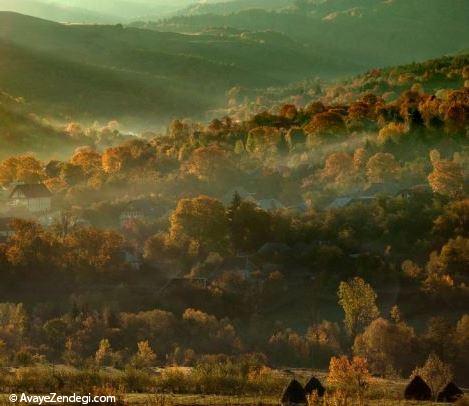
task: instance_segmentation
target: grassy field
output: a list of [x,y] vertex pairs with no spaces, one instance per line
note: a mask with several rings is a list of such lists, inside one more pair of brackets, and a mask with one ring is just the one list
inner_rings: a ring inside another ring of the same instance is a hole
[[[124,405],[131,405],[166,406],[229,406],[233,405],[244,406],[262,406],[279,405],[279,399],[275,396],[230,396],[208,395],[183,395],[169,394],[165,395],[145,394],[129,394],[124,396]],[[375,406],[400,406],[423,405],[430,406],[443,405],[443,403],[408,401],[400,399],[366,399],[366,405]],[[8,399],[8,395],[5,394],[0,396],[0,406],[13,405]],[[356,403],[348,403],[348,406],[352,406]]]
[[[187,406],[191,405],[204,406],[226,406],[230,405],[249,406],[262,406],[279,405],[279,398],[274,397],[230,396],[232,397],[223,396],[201,395],[162,395],[140,394],[138,395],[128,395],[125,400],[126,404],[131,405],[144,405],[167,406]],[[406,401],[397,399],[371,399],[366,401],[366,404],[372,406],[397,406],[424,405],[428,406],[437,405],[443,405],[442,403]],[[348,406],[353,406],[350,402]]]
[[[326,372],[306,369],[283,369],[274,371],[282,377],[279,388],[272,388],[272,393],[264,395],[234,395],[186,394],[125,393],[118,390],[106,393],[117,396],[121,403],[116,403],[120,405],[176,406],[218,406],[233,405],[256,406],[279,405],[279,398],[284,386],[290,379],[294,378],[305,384],[312,374],[325,383],[327,379]],[[365,405],[379,406],[442,405],[444,403],[407,401],[402,398],[407,381],[402,379],[389,379],[373,378],[366,394]],[[8,401],[9,393],[0,395],[0,406],[13,404]],[[359,405],[353,401],[348,401],[347,406]],[[327,405],[338,405],[333,402],[327,402]],[[316,406],[326,406],[322,402]],[[63,394],[70,392],[66,390]],[[50,390],[56,392],[60,390]],[[18,391],[13,393],[19,394]]]

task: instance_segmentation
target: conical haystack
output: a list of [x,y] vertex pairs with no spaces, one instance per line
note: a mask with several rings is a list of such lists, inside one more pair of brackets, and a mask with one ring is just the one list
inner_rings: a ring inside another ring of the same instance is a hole
[[307,403],[306,393],[303,387],[297,380],[293,379],[285,389],[281,399],[281,405],[283,406],[306,405]]
[[450,403],[455,402],[461,397],[463,396],[463,391],[456,385],[452,382],[449,382],[445,387],[439,394],[438,397],[438,402],[446,402]]
[[421,377],[417,375],[412,380],[405,389],[404,395],[405,399],[410,400],[418,400],[422,401],[431,400],[432,394],[430,387],[427,385]]
[[309,395],[314,391],[316,391],[318,396],[320,397],[324,396],[325,390],[325,389],[321,383],[317,378],[313,376],[310,379],[305,386],[305,391],[307,395]]

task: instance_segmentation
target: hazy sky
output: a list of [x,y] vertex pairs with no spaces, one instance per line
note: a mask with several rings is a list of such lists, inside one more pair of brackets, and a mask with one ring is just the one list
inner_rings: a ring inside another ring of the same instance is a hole
[[[198,0],[0,0],[0,10],[14,11],[39,17],[59,21],[79,22],[83,21],[92,22],[127,22],[137,18],[151,18],[168,16],[172,13],[185,7],[190,4],[198,3]],[[216,1],[210,0],[211,3]]]

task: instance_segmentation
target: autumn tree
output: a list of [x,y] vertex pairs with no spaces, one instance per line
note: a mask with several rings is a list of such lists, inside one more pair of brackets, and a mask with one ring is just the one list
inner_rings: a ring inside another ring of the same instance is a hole
[[457,356],[457,352],[454,341],[455,331],[455,327],[452,322],[445,317],[440,316],[436,316],[428,319],[425,330],[420,338],[422,348],[428,353],[432,352],[446,361],[453,361]]
[[314,101],[316,102],[312,102],[306,106],[305,111],[308,115],[313,116],[316,114],[325,112],[327,110],[326,109],[323,103],[319,101]]
[[455,331],[453,338],[456,350],[458,355],[456,361],[457,372],[466,373],[466,369],[469,364],[469,314],[464,314],[457,323]]
[[14,182],[35,183],[41,180],[44,176],[42,163],[34,157],[30,155],[20,155],[22,156],[11,157],[3,161],[0,165],[0,184],[6,186]]
[[144,248],[144,258],[150,261],[155,261],[162,260],[170,258],[175,255],[173,248],[168,240],[168,235],[164,233],[159,233],[152,236],[146,240]]
[[43,330],[51,349],[59,355],[64,346],[68,327],[66,322],[60,318],[56,318],[47,321],[43,326]]
[[443,208],[443,213],[438,216],[434,221],[433,233],[443,238],[449,238],[460,235],[464,235],[465,230],[469,230],[469,198],[451,202]]
[[114,354],[108,339],[102,339],[99,344],[99,346],[95,354],[95,363],[99,366],[114,366],[115,360]]
[[182,122],[182,121],[176,119],[172,121],[169,127],[169,134],[172,138],[177,139],[186,138],[189,134],[189,128],[187,124]]
[[116,173],[126,168],[126,166],[130,158],[130,151],[126,148],[121,146],[109,148],[105,150],[102,156],[102,166],[103,170],[107,173]]
[[60,171],[60,179],[68,185],[73,186],[79,183],[85,179],[85,174],[82,166],[81,166],[66,162],[61,166]]
[[282,133],[278,129],[274,127],[264,126],[260,126],[262,127],[257,127],[249,131],[248,136],[246,142],[246,150],[250,153],[255,155],[270,152],[277,152],[277,147],[280,143],[283,137]]
[[339,357],[332,357],[330,361],[329,370],[327,381],[328,385],[346,399],[353,396],[357,396],[360,403],[363,403],[365,393],[369,386],[371,378],[366,359],[359,357],[354,357],[350,360],[345,356]]
[[355,150],[353,156],[353,164],[355,171],[360,171],[364,169],[367,162],[368,157],[368,153],[367,152],[364,148],[360,147]]
[[21,303],[0,303],[0,339],[8,348],[17,349],[26,342],[26,334],[29,326],[28,315],[23,304]]
[[374,105],[361,100],[351,103],[348,110],[347,122],[349,129],[359,130],[363,130],[364,128],[373,127],[374,125],[375,112],[374,111]]
[[70,163],[81,168],[84,173],[88,175],[96,171],[101,169],[102,163],[102,158],[100,154],[91,148],[87,147],[88,148],[80,148],[76,150],[71,159]]
[[344,323],[351,337],[355,337],[367,325],[379,316],[379,311],[376,305],[377,296],[372,287],[362,279],[358,277],[356,277],[348,282],[341,282],[338,289],[339,303],[343,308],[345,315]]
[[151,367],[155,365],[157,358],[148,341],[141,341],[136,344],[138,349],[136,354],[132,357],[131,363],[134,367],[138,368]]
[[284,363],[293,362],[300,365],[306,366],[310,366],[310,359],[311,359],[309,343],[306,339],[295,331],[286,328],[285,330],[279,331],[273,334],[268,340],[270,357],[275,361],[273,362],[284,364]]
[[74,230],[66,236],[64,240],[65,253],[63,260],[70,268],[80,272],[113,272],[124,269],[123,257],[124,243],[122,236],[115,231],[107,230],[102,230],[91,227],[81,227]]
[[432,166],[433,164],[433,170],[428,177],[428,181],[433,191],[442,195],[446,195],[454,198],[463,195],[464,178],[461,166],[453,160],[447,160],[441,159],[439,154],[437,151],[433,150],[430,155]]
[[296,117],[298,113],[296,106],[292,104],[286,104],[282,106],[280,110],[280,116],[285,118],[289,120],[294,120]]
[[390,322],[382,318],[378,318],[371,322],[364,332],[356,337],[353,348],[354,354],[366,358],[370,366],[370,370],[374,373],[382,375],[391,374],[404,371],[408,373],[411,366],[414,352],[414,346],[415,334],[412,328],[401,322]]
[[353,162],[352,158],[348,153],[344,152],[336,152],[329,155],[326,159],[324,168],[321,174],[323,179],[335,182],[340,184],[347,180],[351,176],[353,172]]
[[6,256],[9,262],[28,273],[30,277],[42,277],[39,272],[51,270],[58,264],[61,253],[61,249],[53,235],[47,231],[40,225],[34,222],[20,219],[16,219],[11,222],[11,227],[13,231],[13,235],[10,239],[6,252]]
[[199,148],[193,151],[189,159],[186,163],[185,168],[187,172],[197,176],[200,180],[214,181],[221,178],[226,178],[233,170],[233,164],[229,156],[227,151],[216,145],[211,145],[213,146]]
[[384,144],[389,141],[394,141],[392,142],[398,143],[402,140],[406,133],[406,129],[404,124],[400,123],[391,122],[381,129],[378,134],[378,141],[380,144]]
[[451,288],[454,286],[459,286],[463,287],[467,284],[469,277],[467,269],[469,246],[469,239],[459,236],[454,239],[450,239],[441,249],[440,253],[432,252],[426,266],[426,271],[427,277],[424,282],[424,289],[430,292],[437,293],[444,287]]
[[192,240],[198,243],[203,248],[209,250],[225,250],[227,245],[228,225],[224,206],[220,201],[206,196],[201,196],[191,199],[181,199],[178,203],[176,208],[172,214],[170,220],[170,238],[176,245],[185,241]]
[[366,165],[366,171],[367,177],[370,182],[376,183],[380,183],[396,179],[399,172],[400,167],[398,163],[393,155],[389,153],[377,153],[371,157],[370,157]]
[[307,133],[314,136],[324,137],[329,138],[327,137],[337,136],[343,134],[346,130],[346,126],[345,121],[341,114],[334,112],[330,111],[326,111],[321,113],[315,114],[311,120],[304,128]]

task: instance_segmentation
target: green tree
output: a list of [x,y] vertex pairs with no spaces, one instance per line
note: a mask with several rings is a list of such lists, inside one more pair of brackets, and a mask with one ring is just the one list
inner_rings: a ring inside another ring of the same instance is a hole
[[339,303],[343,308],[345,315],[344,323],[351,337],[355,337],[368,324],[379,316],[379,311],[376,304],[377,296],[372,287],[362,279],[358,277],[356,277],[349,282],[341,282],[338,289]]

